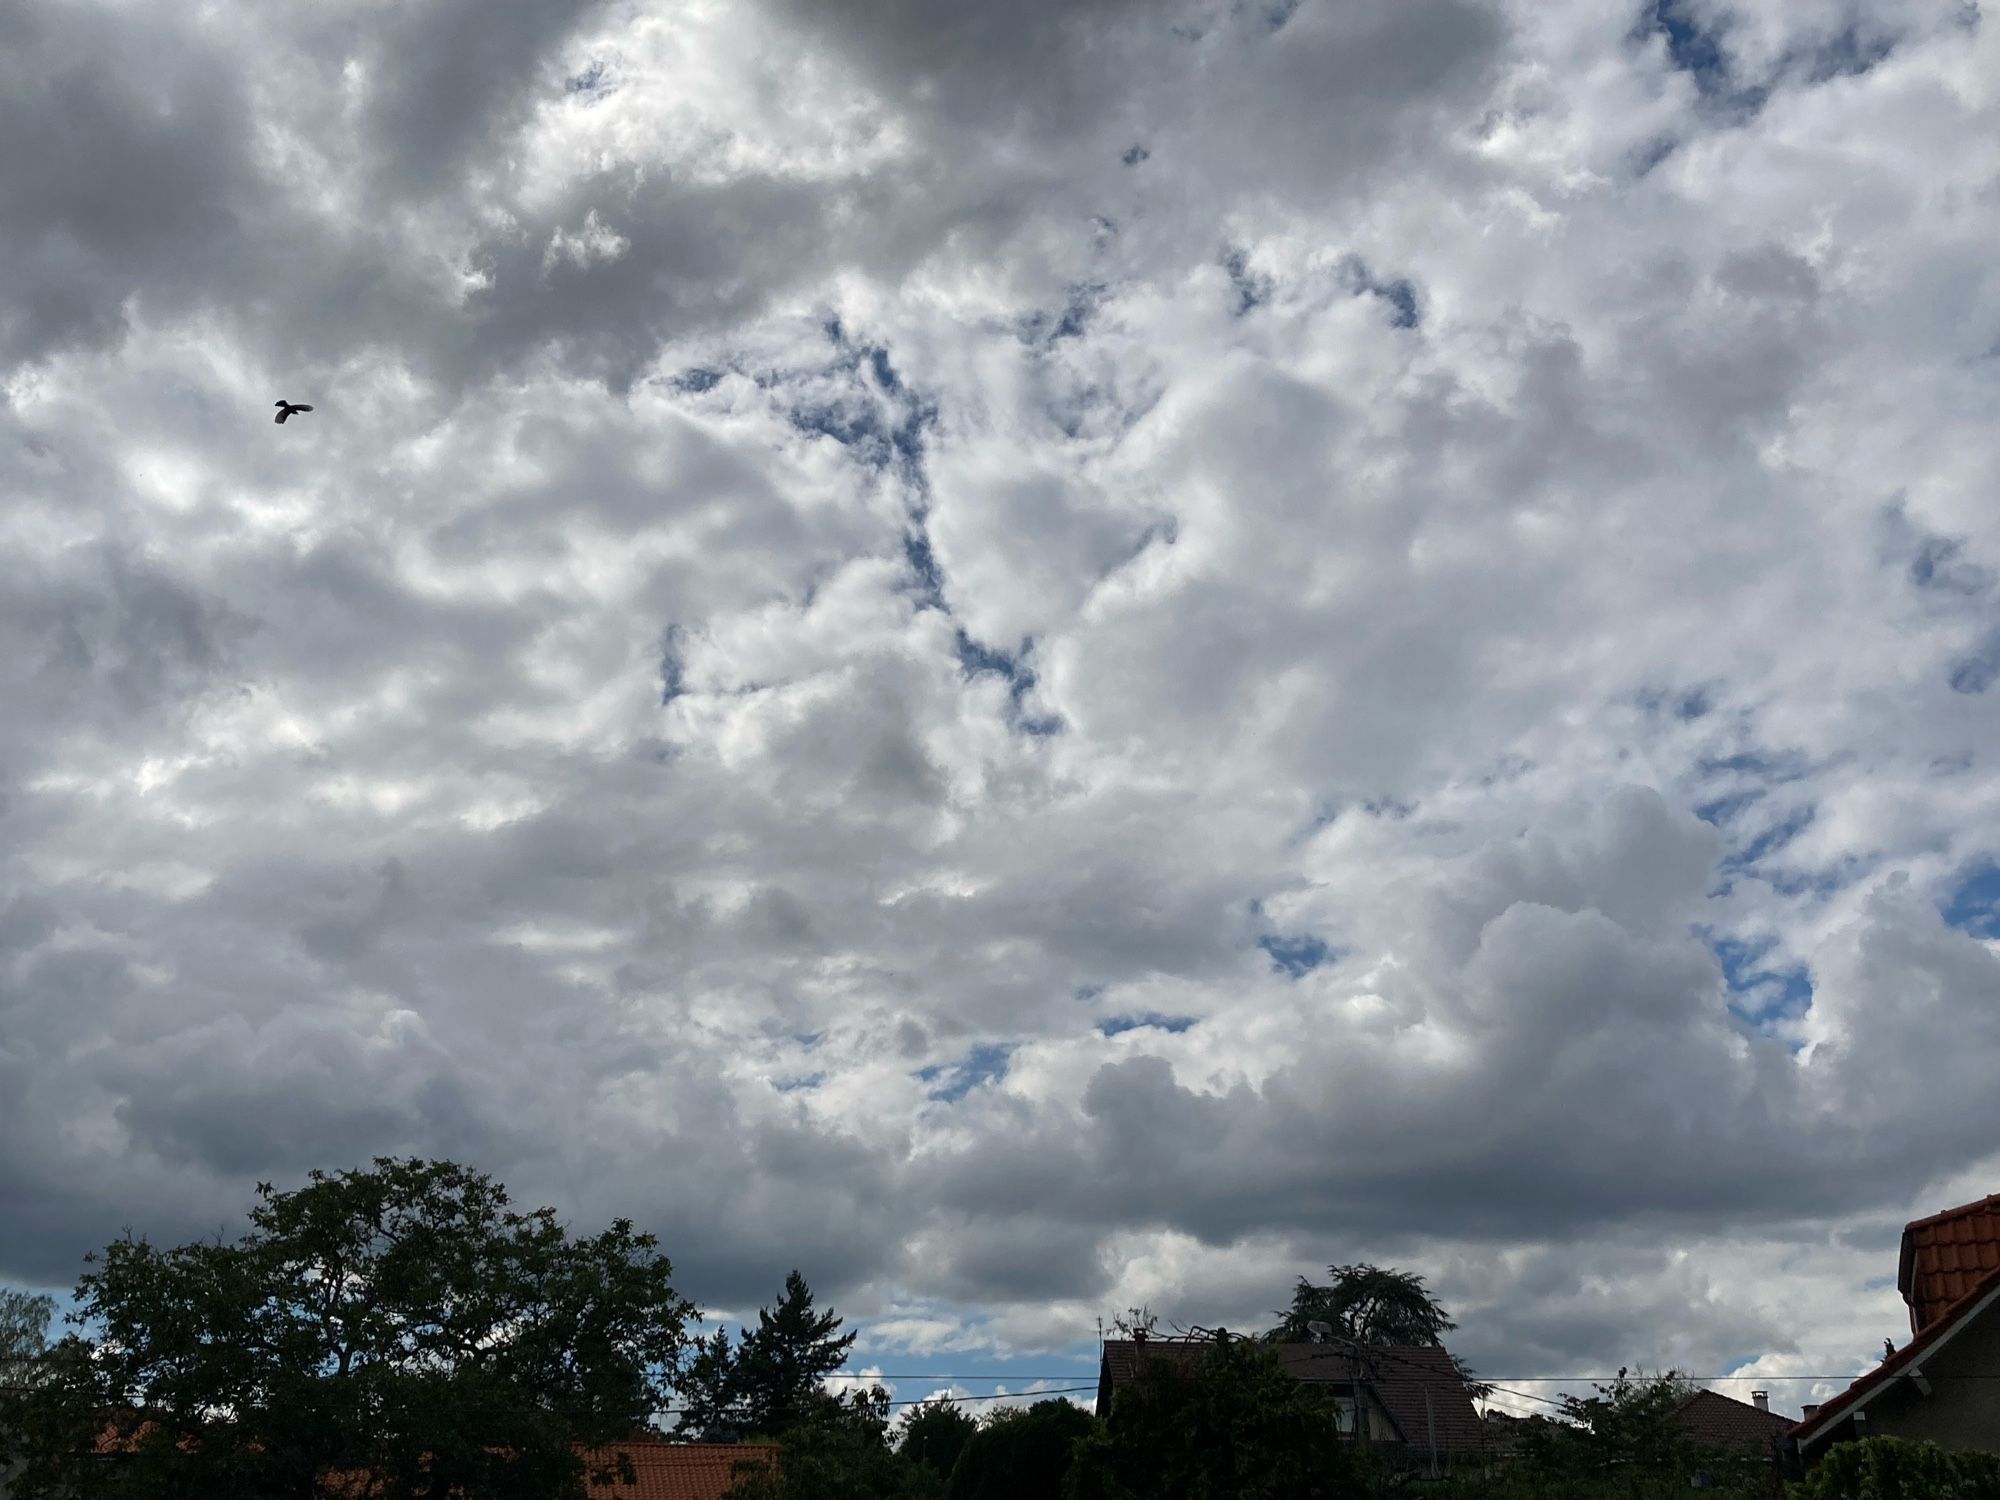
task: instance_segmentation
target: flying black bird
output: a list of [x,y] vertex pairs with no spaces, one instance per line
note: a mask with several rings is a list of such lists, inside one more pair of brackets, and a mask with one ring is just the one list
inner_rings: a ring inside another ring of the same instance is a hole
[[296,404],[282,399],[275,403],[279,409],[274,419],[279,424],[284,423],[289,416],[298,413],[312,412],[314,408],[310,405],[304,404]]

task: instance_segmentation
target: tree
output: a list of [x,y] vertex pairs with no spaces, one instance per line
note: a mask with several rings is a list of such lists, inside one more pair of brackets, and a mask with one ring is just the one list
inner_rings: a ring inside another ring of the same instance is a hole
[[1066,1494],[1073,1500],[1152,1500],[1156,1497],[1230,1496],[1237,1500],[1331,1500],[1366,1493],[1352,1455],[1336,1432],[1325,1408],[1309,1389],[1281,1367],[1272,1352],[1251,1340],[1217,1343],[1192,1360],[1157,1358],[1144,1361],[1134,1382],[1119,1392],[1106,1425],[1080,1444]]
[[1930,1442],[1915,1442],[1887,1437],[1873,1437],[1834,1445],[1797,1490],[1798,1500],[2000,1500],[2000,1456],[1974,1452],[1949,1452]]
[[777,1438],[804,1421],[815,1405],[824,1378],[840,1369],[858,1335],[836,1333],[843,1321],[835,1312],[815,1313],[813,1293],[796,1268],[787,1275],[784,1294],[774,1309],[760,1309],[757,1330],[744,1329],[725,1383],[729,1411],[742,1431]]
[[736,1368],[734,1352],[726,1328],[717,1328],[709,1338],[697,1341],[689,1358],[675,1380],[675,1396],[680,1409],[675,1431],[678,1435],[702,1442],[731,1441],[737,1436],[735,1424],[740,1418],[734,1384]]
[[1047,1399],[1027,1407],[995,1411],[967,1441],[952,1472],[947,1491],[948,1500],[1040,1500],[1061,1495],[1078,1441],[1093,1434],[1098,1424],[1091,1415],[1067,1400]]
[[[48,1377],[18,1405],[36,1452],[15,1487],[27,1499],[62,1494],[89,1472],[90,1493],[106,1495],[315,1494],[333,1474],[367,1474],[384,1497],[582,1495],[583,1466],[572,1445],[600,1445],[631,1436],[661,1404],[693,1309],[670,1287],[670,1263],[625,1219],[593,1238],[572,1238],[548,1208],[520,1214],[490,1178],[448,1162],[378,1158],[372,1169],[312,1174],[306,1188],[282,1193],[263,1183],[243,1238],[162,1249],[128,1235],[93,1257],[77,1288],[81,1322],[100,1337],[66,1337],[44,1362]],[[126,1457],[104,1472],[87,1455],[107,1409],[133,1411]]]
[[1364,1344],[1440,1346],[1443,1334],[1458,1327],[1427,1289],[1420,1274],[1366,1264],[1329,1266],[1332,1283],[1321,1286],[1301,1277],[1294,1291],[1291,1309],[1278,1314],[1282,1321],[1264,1335],[1270,1341],[1308,1341],[1313,1337],[1308,1324],[1323,1321],[1337,1336]]
[[1559,1399],[1561,1420],[1534,1424],[1519,1446],[1520,1468],[1537,1479],[1546,1495],[1647,1497],[1686,1493],[1691,1477],[1703,1470],[1710,1475],[1712,1493],[1756,1494],[1764,1471],[1758,1458],[1697,1443],[1680,1421],[1679,1411],[1699,1388],[1673,1370],[1657,1376],[1629,1375],[1623,1369],[1612,1384],[1594,1386],[1589,1396],[1565,1395]]
[[0,1389],[23,1385],[30,1380],[35,1364],[46,1350],[48,1329],[55,1309],[54,1298],[0,1286]]
[[912,1409],[904,1418],[898,1451],[906,1458],[932,1471],[941,1481],[949,1478],[964,1448],[978,1428],[978,1423],[955,1403],[940,1401],[926,1401]]
[[41,1361],[47,1347],[47,1332],[55,1305],[52,1298],[0,1286],[0,1476],[4,1476],[19,1456],[20,1441],[14,1421],[9,1418],[9,1408],[39,1380],[43,1369]]
[[[1290,1309],[1277,1314],[1282,1320],[1262,1336],[1270,1342],[1310,1342],[1316,1337],[1310,1325],[1324,1322],[1333,1336],[1362,1344],[1442,1347],[1442,1335],[1458,1326],[1429,1292],[1421,1274],[1363,1264],[1329,1266],[1331,1284],[1321,1285],[1300,1277]],[[1477,1382],[1468,1366],[1454,1356],[1452,1361],[1472,1397],[1483,1398],[1492,1389]]]
[[744,1466],[728,1492],[729,1500],[938,1500],[942,1485],[931,1470],[888,1447],[887,1439],[888,1392],[877,1386],[838,1397],[821,1390],[808,1401],[802,1417],[777,1444],[777,1462]]

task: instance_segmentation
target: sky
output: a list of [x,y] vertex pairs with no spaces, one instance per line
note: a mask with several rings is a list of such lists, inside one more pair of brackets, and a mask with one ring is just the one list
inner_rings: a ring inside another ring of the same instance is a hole
[[61,1287],[124,1228],[169,1243],[242,1226],[256,1184],[408,1153],[461,1159],[587,1229],[622,1214],[659,1233],[681,1289],[718,1316],[748,1317],[796,1264],[906,1398],[978,1371],[1091,1378],[1099,1319],[1140,1304],[1183,1324],[1262,1326],[1299,1276],[1359,1259],[1421,1271],[1456,1318],[1455,1353],[1532,1394],[1624,1365],[1736,1377],[1794,1413],[1908,1333],[1892,1277],[1904,1221],[2000,1189],[2000,427],[2000,36],[1972,0],[549,0],[541,5],[0,0],[0,828],[0,1279]]

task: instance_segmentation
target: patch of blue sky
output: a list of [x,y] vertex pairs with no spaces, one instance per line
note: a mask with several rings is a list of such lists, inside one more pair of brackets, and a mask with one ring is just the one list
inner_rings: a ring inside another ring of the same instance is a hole
[[920,598],[920,607],[945,609],[942,571],[933,551],[923,517],[919,515],[905,532],[903,542],[904,554]]
[[1893,33],[1879,29],[1864,32],[1858,23],[1851,22],[1832,38],[1808,50],[1800,61],[1808,82],[1818,84],[1837,78],[1858,76],[1872,70],[1893,52],[1899,39]]
[[1039,310],[1020,319],[1016,326],[1018,336],[1024,344],[1045,346],[1059,340],[1078,337],[1083,334],[1108,292],[1107,286],[1101,283],[1079,283],[1068,288],[1063,308],[1054,312]]
[[978,1044],[962,1059],[955,1063],[934,1065],[919,1070],[915,1075],[921,1082],[940,1084],[928,1092],[929,1098],[943,1102],[957,1102],[977,1086],[1004,1078],[1014,1048],[1013,1044]]
[[1730,995],[1730,1009],[1747,1022],[1759,1026],[1800,1016],[1812,1003],[1813,989],[1808,969],[1794,962],[1770,962],[1780,954],[1775,940],[1767,937],[1750,941],[1718,936],[1708,929],[1698,929],[1715,955]]
[[1861,1290],[1868,1292],[1884,1291],[1894,1288],[1897,1283],[1897,1277],[1890,1275],[1882,1275],[1865,1279],[1861,1284]]
[[711,367],[691,367],[670,378],[668,384],[675,390],[695,394],[706,393],[722,380],[725,372]]
[[1420,294],[1415,284],[1406,277],[1381,278],[1375,275],[1365,260],[1358,256],[1349,255],[1343,259],[1340,270],[1341,278],[1352,294],[1372,296],[1385,303],[1390,312],[1390,326],[1400,329],[1414,329],[1421,324]]
[[1236,293],[1237,299],[1234,314],[1239,317],[1268,302],[1275,293],[1275,279],[1251,269],[1246,251],[1232,247],[1224,252],[1221,263]]
[[1199,1017],[1149,1012],[1109,1018],[1100,1022],[1097,1028],[1100,1034],[1106,1037],[1112,1037],[1136,1030],[1151,1029],[1177,1034],[1183,1033],[1198,1023]]
[[1643,36],[1659,35],[1664,41],[1670,65],[1691,77],[1706,108],[1741,120],[1756,115],[1770,95],[1767,85],[1745,83],[1736,76],[1726,43],[1725,24],[1707,14],[1695,0],[1649,0],[1638,31]]
[[777,1078],[772,1079],[772,1086],[778,1092],[787,1093],[811,1090],[818,1087],[825,1081],[826,1073],[822,1071]]
[[1940,906],[1941,915],[1948,925],[1982,939],[2000,939],[2000,859],[1988,857],[1975,862],[1962,871],[1950,894]]
[[606,65],[600,60],[593,60],[583,71],[565,80],[565,91],[570,94],[594,95],[600,92],[606,75]]
[[684,632],[678,624],[669,624],[662,633],[659,670],[661,685],[661,702],[663,706],[672,702],[685,692]]
[[1988,632],[1972,650],[1955,660],[1949,668],[1947,681],[1953,691],[1963,695],[1977,695],[1985,693],[2000,676],[2000,627]]
[[1322,938],[1308,934],[1292,936],[1270,935],[1259,938],[1258,944],[1270,957],[1275,968],[1295,980],[1337,959],[1338,955]]
[[1965,596],[1976,596],[1991,592],[1995,577],[1990,570],[1970,560],[1965,554],[1963,541],[1938,535],[1923,535],[1917,542],[1915,552],[1908,565],[1908,578],[1913,585],[1920,589]]
[[1024,639],[1017,651],[1011,654],[988,647],[960,628],[956,633],[956,649],[962,672],[968,680],[987,674],[999,675],[1009,684],[1008,723],[1015,731],[1031,736],[1046,736],[1060,732],[1065,726],[1059,715],[1034,715],[1026,712],[1026,698],[1036,684],[1035,674],[1026,662],[1033,645],[1033,638]]

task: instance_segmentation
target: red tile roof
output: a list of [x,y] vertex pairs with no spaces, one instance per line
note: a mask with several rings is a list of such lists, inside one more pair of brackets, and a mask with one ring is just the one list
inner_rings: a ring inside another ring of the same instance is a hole
[[2000,1267],[1996,1267],[1903,1347],[1792,1428],[1792,1435],[1803,1444],[1813,1442],[1844,1420],[1864,1398],[1912,1366],[1987,1303],[1987,1298],[2000,1293]]
[[1766,1450],[1774,1439],[1782,1439],[1794,1425],[1790,1419],[1711,1390],[1698,1392],[1679,1408],[1677,1416],[1682,1428],[1699,1443]]
[[1912,1333],[1916,1335],[2000,1265],[2000,1194],[1910,1222],[1903,1232],[1897,1285],[1910,1308]]
[[740,1463],[769,1463],[777,1450],[768,1444],[680,1444],[646,1440],[584,1453],[587,1464],[610,1460],[610,1456],[622,1450],[632,1458],[637,1482],[629,1485],[619,1482],[588,1486],[590,1500],[719,1500],[736,1478],[735,1467]]

